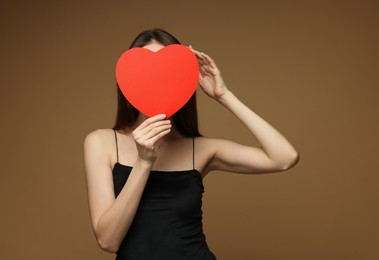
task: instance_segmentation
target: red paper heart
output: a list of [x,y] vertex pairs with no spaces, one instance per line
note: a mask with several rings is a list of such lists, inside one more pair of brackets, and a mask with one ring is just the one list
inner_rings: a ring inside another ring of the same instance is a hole
[[138,110],[149,117],[159,114],[165,114],[167,118],[171,116],[186,104],[195,91],[198,83],[199,73],[199,67],[197,59],[195,55],[191,50],[184,46],[179,44],[173,44],[164,47],[156,52],[140,47],[136,47],[128,50],[122,54],[117,63],[116,68],[116,78],[122,93],[129,102]]

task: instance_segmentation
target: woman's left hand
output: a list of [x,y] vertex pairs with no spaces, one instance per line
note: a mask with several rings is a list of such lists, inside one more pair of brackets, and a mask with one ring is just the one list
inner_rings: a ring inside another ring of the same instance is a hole
[[208,96],[213,98],[217,100],[225,94],[227,89],[220,72],[215,63],[207,54],[198,51],[189,46],[189,49],[193,51],[197,58],[199,62],[199,68],[200,72],[199,79],[199,85]]

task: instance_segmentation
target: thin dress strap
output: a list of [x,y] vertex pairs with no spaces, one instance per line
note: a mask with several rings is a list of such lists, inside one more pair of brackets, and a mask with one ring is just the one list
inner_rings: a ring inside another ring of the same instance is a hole
[[119,161],[118,148],[117,137],[116,130],[114,130],[115,136],[116,146],[117,160],[117,164]]
[[195,137],[193,137],[193,169],[195,169]]

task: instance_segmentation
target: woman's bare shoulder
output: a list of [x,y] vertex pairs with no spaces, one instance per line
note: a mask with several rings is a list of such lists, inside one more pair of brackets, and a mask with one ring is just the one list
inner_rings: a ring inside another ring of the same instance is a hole
[[195,142],[196,149],[199,153],[199,150],[208,160],[212,158],[219,148],[224,143],[229,141],[225,139],[206,137],[202,136],[200,137],[196,137]]
[[85,136],[84,141],[84,152],[86,161],[91,162],[102,160],[104,164],[111,165],[112,152],[115,148],[115,135],[113,129],[97,129],[90,132]]
[[221,147],[223,142],[226,141],[225,139],[213,138],[202,136],[200,137],[196,137],[195,140],[196,157],[197,161],[197,165],[198,169],[202,172],[203,176],[207,175],[209,172],[213,170],[213,166],[212,163],[219,149],[219,147]]
[[100,147],[104,148],[114,144],[115,140],[115,134],[113,129],[97,129],[90,132],[85,136],[84,141],[84,146],[88,145],[92,147]]
[[94,140],[94,139],[106,141],[108,139],[109,139],[112,135],[114,139],[114,130],[112,129],[107,129],[103,128],[105,129],[97,129],[90,132],[85,136],[85,140],[87,139]]

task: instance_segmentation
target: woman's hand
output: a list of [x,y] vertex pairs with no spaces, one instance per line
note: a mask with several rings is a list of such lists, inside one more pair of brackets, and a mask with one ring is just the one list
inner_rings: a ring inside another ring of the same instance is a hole
[[204,92],[209,96],[217,100],[225,94],[227,89],[221,76],[221,72],[217,67],[214,61],[206,54],[198,51],[189,46],[189,49],[193,51],[197,58],[198,59],[200,68],[199,83]]
[[138,155],[141,160],[146,161],[153,164],[157,156],[156,151],[155,145],[158,140],[169,133],[171,129],[171,124],[170,120],[164,120],[166,116],[163,114],[161,114],[147,119],[142,123],[134,130],[132,134],[136,144],[138,152]]

